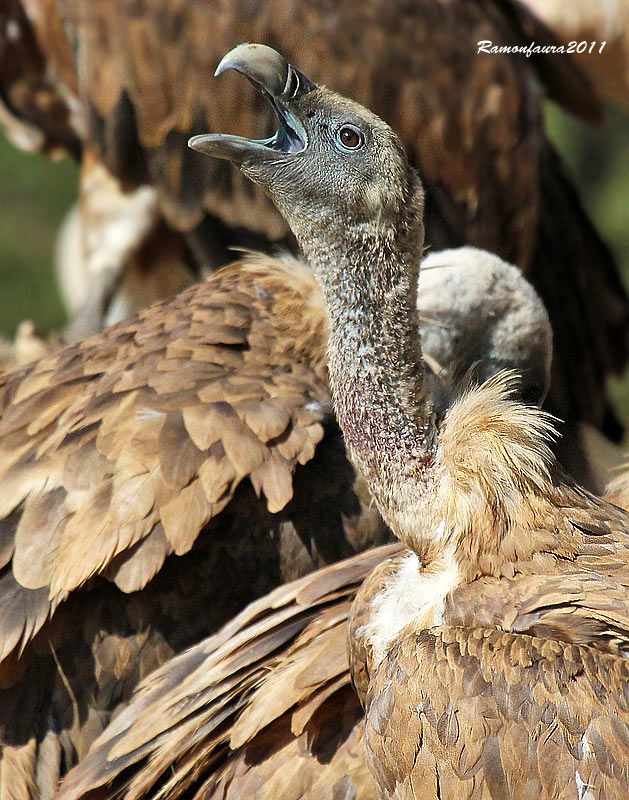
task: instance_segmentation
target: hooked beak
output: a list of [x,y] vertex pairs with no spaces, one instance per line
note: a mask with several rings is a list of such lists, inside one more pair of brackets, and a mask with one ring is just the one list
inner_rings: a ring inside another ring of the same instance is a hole
[[274,135],[266,139],[256,140],[229,134],[203,134],[190,138],[188,144],[194,150],[212,156],[229,160],[239,166],[250,160],[265,161],[276,160],[285,156],[303,151],[308,143],[306,132],[301,122],[290,108],[292,103],[318,87],[282,57],[278,52],[267,46],[259,44],[241,44],[224,56],[215,73],[216,77],[230,68],[240,72],[250,81],[272,106],[278,121],[278,129]]

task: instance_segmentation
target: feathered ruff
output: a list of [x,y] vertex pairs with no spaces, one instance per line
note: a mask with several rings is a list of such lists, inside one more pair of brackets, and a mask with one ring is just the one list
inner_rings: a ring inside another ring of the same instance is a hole
[[503,371],[479,387],[469,389],[449,407],[439,427],[438,445],[430,469],[425,472],[426,489],[421,499],[421,509],[412,509],[414,518],[421,521],[415,538],[409,534],[407,543],[425,565],[444,552],[453,553],[468,581],[479,575],[512,575],[516,569],[534,569],[528,562],[546,552],[564,552],[576,555],[580,546],[572,528],[572,522],[589,530],[588,515],[603,529],[614,529],[625,548],[625,518],[619,511],[577,486],[557,466],[549,446],[555,435],[552,415],[514,400],[513,396],[517,378],[513,373]]

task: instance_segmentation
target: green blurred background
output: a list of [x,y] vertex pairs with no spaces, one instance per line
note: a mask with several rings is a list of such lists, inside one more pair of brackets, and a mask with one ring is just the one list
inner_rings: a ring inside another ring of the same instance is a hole
[[[616,257],[623,274],[625,285],[629,287],[629,115],[611,108],[607,108],[605,124],[599,127],[585,125],[564,113],[551,103],[546,103],[547,127],[550,136],[562,154],[575,184],[579,189],[584,205]],[[611,381],[611,391],[621,415],[629,428],[629,373]]]
[[[29,155],[17,150],[0,133],[0,333],[12,338],[17,324],[25,318],[32,319],[41,336],[64,325],[65,315],[57,289],[52,267],[56,232],[65,213],[77,197],[77,169],[70,159],[54,163],[39,155]],[[618,259],[629,286],[629,115],[609,108],[604,126],[595,128],[579,123],[548,102],[547,109],[548,132],[563,155],[586,207]],[[612,381],[612,391],[621,415],[629,426],[629,376]],[[594,442],[598,460],[605,465],[619,460],[619,452],[610,450],[600,442]]]
[[78,172],[75,164],[68,158],[56,163],[38,154],[31,155],[15,149],[0,132],[0,333],[12,338],[17,324],[25,318],[34,320],[38,333],[44,334],[63,325],[66,318],[56,285],[53,269],[55,239],[60,223],[71,204],[76,200]]

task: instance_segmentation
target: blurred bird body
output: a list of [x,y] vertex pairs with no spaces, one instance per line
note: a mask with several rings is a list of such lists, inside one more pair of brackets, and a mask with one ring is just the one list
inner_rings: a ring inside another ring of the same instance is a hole
[[607,487],[605,497],[611,502],[628,511],[629,511],[629,472],[625,470],[614,479],[613,479]]
[[599,2],[593,3],[588,0],[576,0],[568,5],[556,0],[524,0],[525,5],[549,27],[567,49],[572,43],[573,52],[578,51],[583,66],[599,93],[621,107],[629,108],[629,6],[623,1]]
[[[94,316],[102,318],[104,327],[127,318],[158,300],[172,297],[197,280],[181,238],[166,225],[160,213],[155,190],[147,185],[124,193],[119,183],[99,162],[83,169],[80,204],[71,209],[59,231],[55,256],[56,274],[63,300],[73,320],[64,335],[68,341],[79,340],[92,332]],[[124,262],[127,266],[122,272],[116,267]]]

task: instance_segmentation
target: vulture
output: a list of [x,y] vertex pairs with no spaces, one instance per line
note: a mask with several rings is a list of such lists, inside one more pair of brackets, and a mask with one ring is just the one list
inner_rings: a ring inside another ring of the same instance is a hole
[[[0,376],[0,738],[0,797],[50,797],[60,776],[79,759],[144,676],[178,652],[202,639],[256,598],[285,581],[389,539],[389,533],[347,457],[330,406],[326,353],[327,323],[321,293],[310,269],[289,255],[279,258],[250,254],[179,295],[82,342],[51,353],[37,361]],[[475,323],[490,363],[506,363],[523,374],[522,394],[541,400],[550,379],[551,325],[540,299],[516,268],[479,249],[463,248],[429,256],[421,326],[438,330],[433,361],[444,364],[444,373],[431,376],[437,393],[460,376],[486,369],[478,347],[466,357],[462,335]],[[481,303],[489,310],[480,328],[459,301],[464,295],[474,310]],[[452,295],[452,310],[443,300]]]
[[132,319],[0,377],[0,787],[1,797],[50,797],[62,773],[81,757],[117,707],[126,702],[138,680],[176,652],[197,642],[242,609],[245,604],[283,582],[387,539],[389,534],[345,455],[344,445],[330,409],[325,352],[325,319],[319,290],[305,265],[253,256]]
[[589,494],[561,471],[548,445],[555,432],[550,416],[513,398],[511,373],[502,372],[459,396],[439,419],[423,369],[416,294],[423,243],[423,186],[393,129],[366,108],[314,83],[269,46],[243,43],[221,60],[216,74],[232,69],[244,74],[274,110],[278,125],[274,135],[258,140],[230,134],[201,134],[190,139],[192,149],[231,162],[268,193],[290,226],[322,290],[329,321],[328,370],[335,412],[350,456],[388,526],[407,550],[377,567],[355,596],[349,626],[349,657],[353,682],[365,709],[365,751],[369,769],[381,798],[555,798],[563,796],[625,798],[629,790],[629,516],[617,507]]
[[372,108],[398,131],[410,157],[424,179],[427,240],[434,250],[469,244],[490,250],[522,269],[542,296],[550,314],[555,336],[552,383],[547,407],[564,421],[564,436],[554,445],[564,462],[584,480],[591,480],[579,445],[578,423],[589,422],[617,441],[622,433],[605,392],[606,375],[623,370],[629,353],[628,331],[629,302],[611,255],[589,221],[544,131],[542,99],[545,94],[585,121],[599,120],[602,106],[578,62],[580,55],[478,53],[478,42],[489,40],[505,45],[552,44],[556,40],[539,19],[516,0],[382,0],[284,3],[279,0],[135,0],[5,0],[0,9],[0,121],[16,144],[54,154],[65,148],[81,161],[79,220],[70,236],[82,241],[82,254],[72,268],[86,270],[89,290],[68,331],[76,339],[156,297],[183,287],[192,275],[231,260],[230,246],[273,247],[273,241],[292,242],[286,223],[265,196],[221,163],[203,159],[185,148],[189,135],[203,131],[232,129],[252,133],[272,124],[271,111],[250,92],[239,105],[233,104],[234,83],[207,80],[223,52],[242,40],[269,42],[300,61],[308,73]]
[[[131,701],[102,734],[85,758],[65,777],[56,800],[77,800],[84,798],[139,800],[145,798],[190,796],[210,800],[235,800],[246,796],[258,800],[325,800],[331,796],[350,797],[354,800],[379,800],[380,796],[368,770],[364,745],[365,717],[357,695],[351,688],[350,669],[346,648],[350,607],[363,581],[379,565],[388,572],[405,550],[400,543],[378,547],[320,570],[277,589],[252,604],[215,634],[167,662],[142,682]],[[629,509],[629,494],[619,495],[620,477],[606,492],[605,499]],[[354,614],[354,629],[360,618]]]

